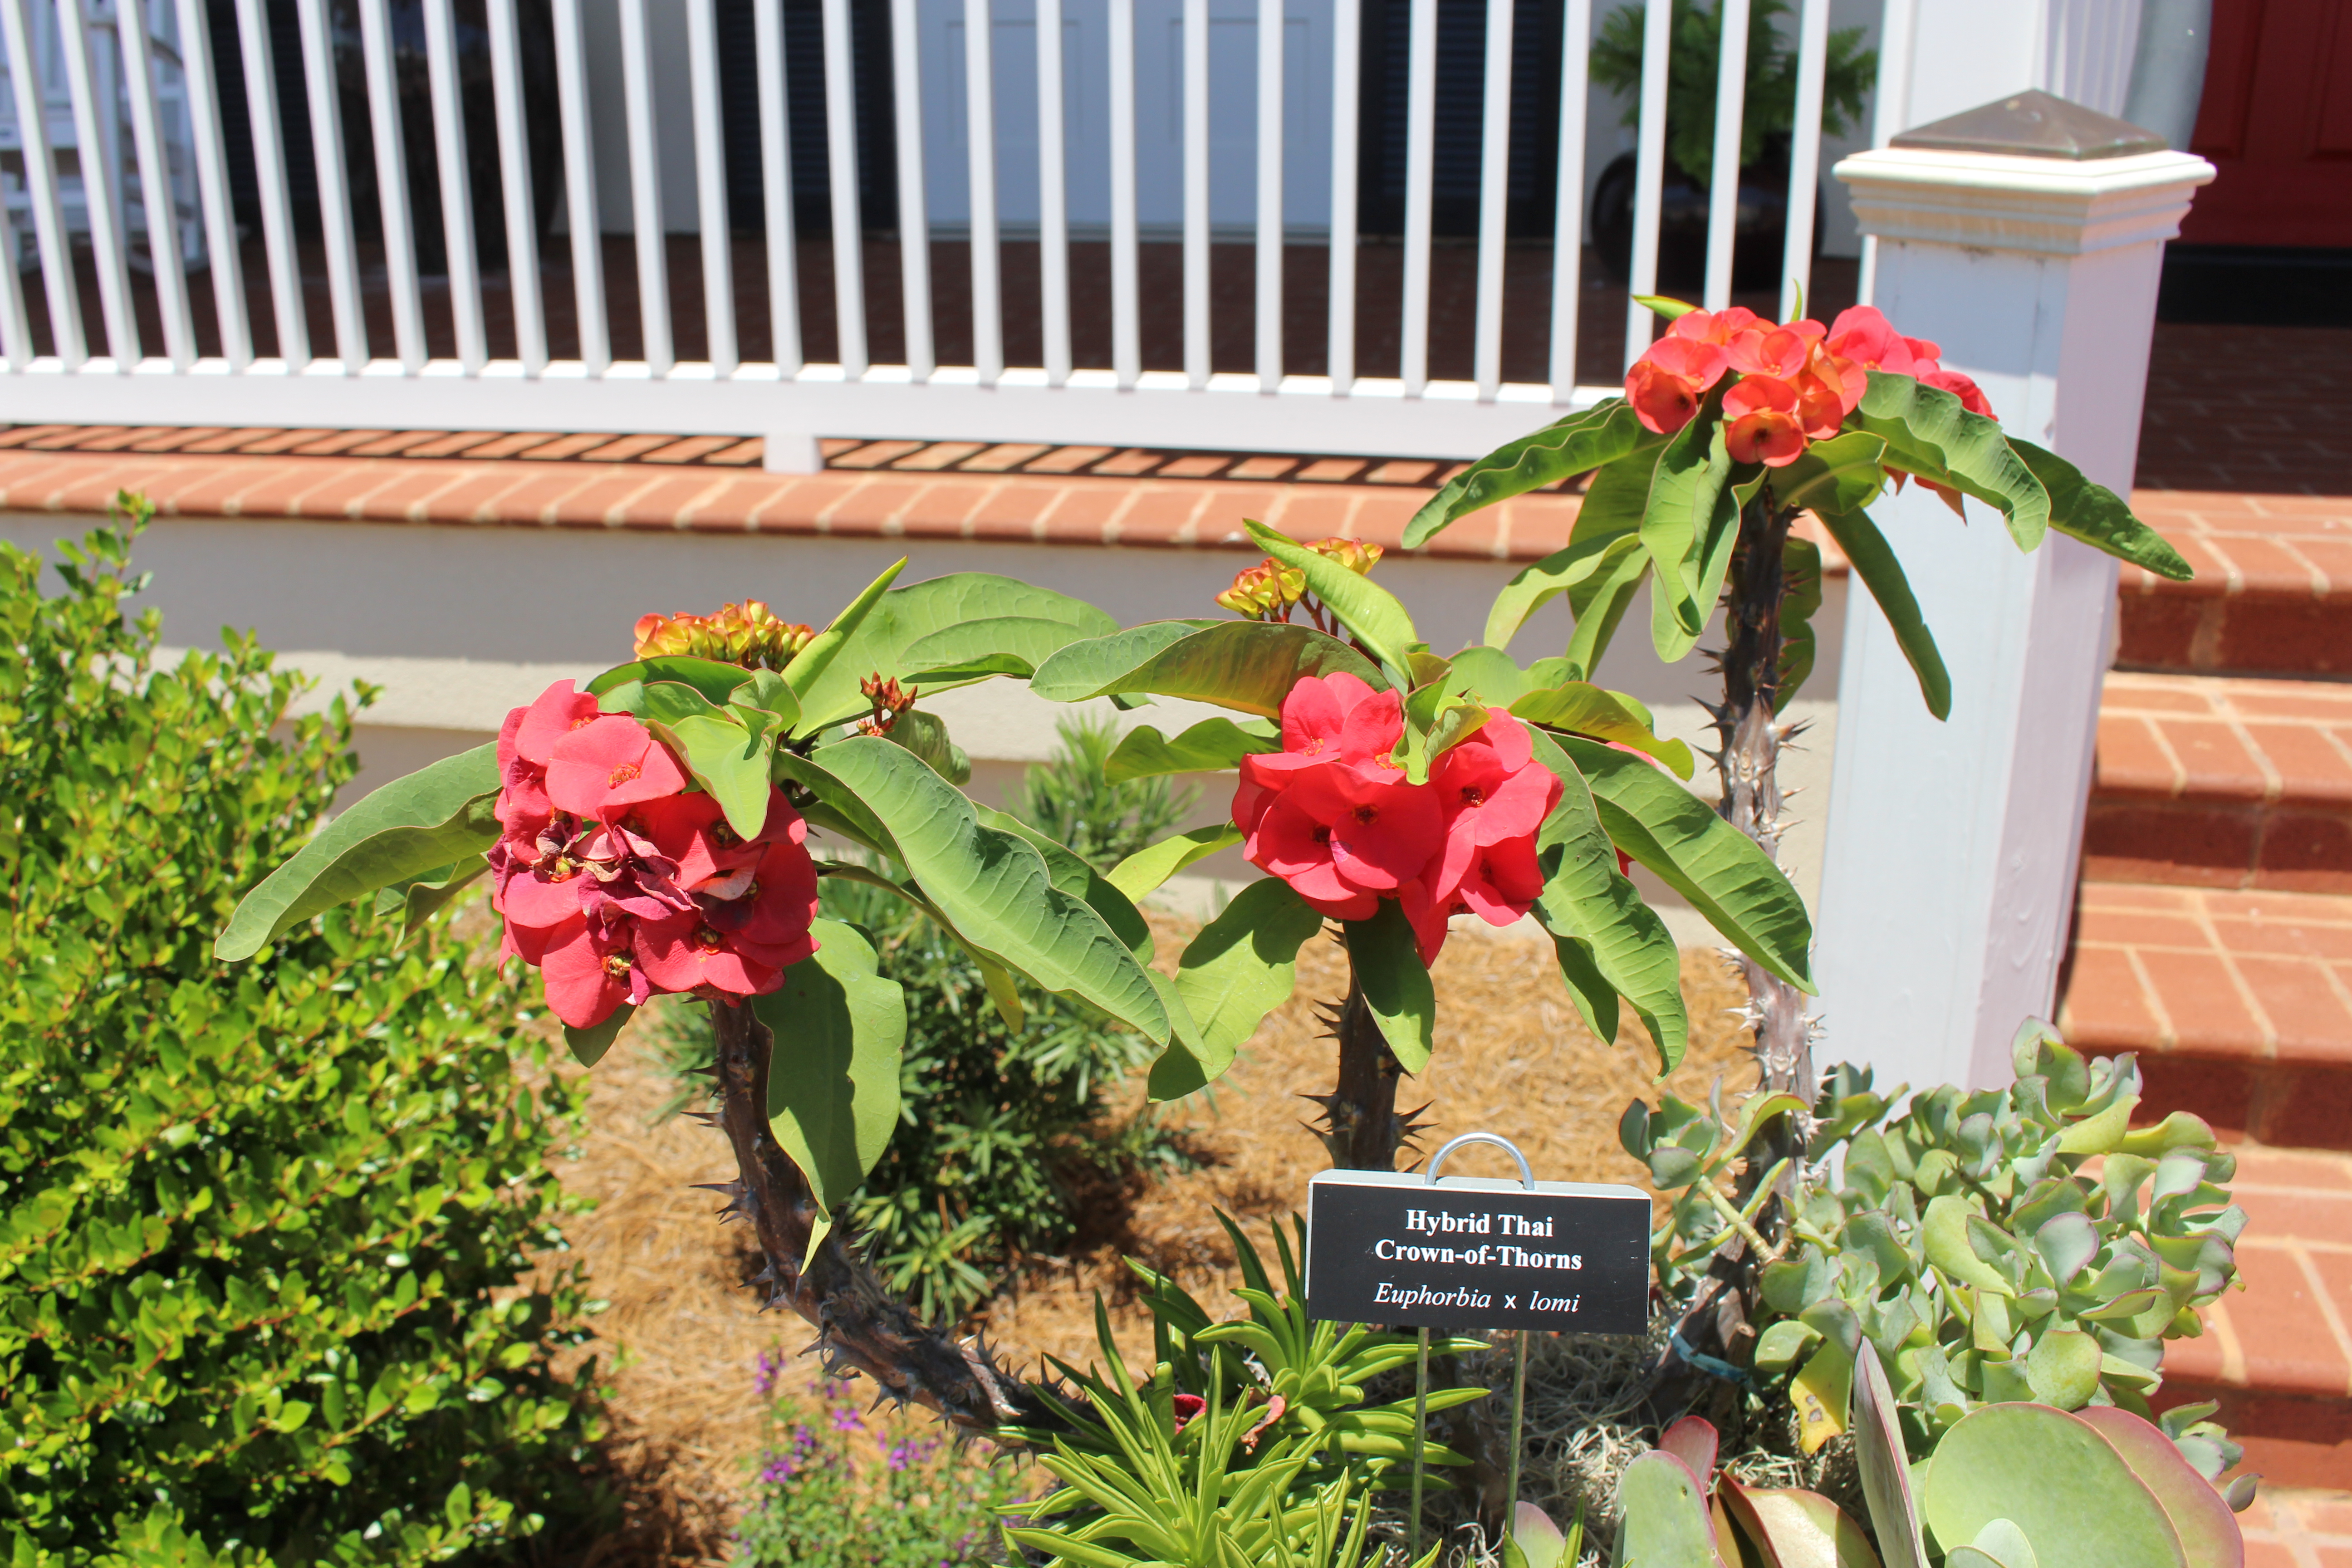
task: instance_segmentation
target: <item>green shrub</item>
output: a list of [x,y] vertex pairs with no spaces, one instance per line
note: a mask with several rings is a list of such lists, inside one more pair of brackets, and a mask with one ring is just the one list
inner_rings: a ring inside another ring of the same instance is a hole
[[1077,718],[1058,721],[1059,748],[1052,761],[1025,771],[1021,815],[1047,836],[1068,847],[1098,869],[1108,870],[1130,855],[1167,836],[1192,812],[1200,795],[1197,789],[1177,790],[1164,775],[1108,782],[1105,767],[1120,737],[1117,726],[1109,721]]
[[38,558],[1,545],[0,862],[8,888],[0,923],[0,1540],[14,1563],[412,1563],[482,1553],[582,1499],[553,1494],[594,1429],[589,1382],[555,1376],[550,1356],[581,1339],[581,1293],[570,1280],[530,1285],[534,1255],[561,1242],[547,1150],[578,1125],[580,1098],[518,1077],[517,992],[437,930],[397,951],[395,928],[340,910],[233,973],[209,949],[239,893],[299,845],[352,772],[350,708],[289,720],[299,683],[248,638],[160,668],[156,613],[125,620],[131,532],[103,531],[67,548],[63,591],[42,597]]
[[[1020,1471],[992,1459],[988,1445],[960,1447],[944,1440],[934,1424],[917,1412],[867,1412],[855,1384],[826,1379],[814,1404],[790,1394],[779,1394],[766,1413],[767,1440],[757,1458],[753,1493],[738,1530],[735,1561],[746,1568],[974,1568],[1004,1561],[1006,1549],[995,1510],[1018,1498]],[[761,1354],[760,1391],[772,1392],[782,1358]]]

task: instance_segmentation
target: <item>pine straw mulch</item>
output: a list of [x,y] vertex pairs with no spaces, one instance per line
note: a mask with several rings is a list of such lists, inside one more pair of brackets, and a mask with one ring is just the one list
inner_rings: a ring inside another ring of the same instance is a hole
[[[593,1073],[587,1133],[559,1172],[566,1188],[595,1205],[566,1224],[573,1261],[585,1267],[594,1296],[611,1304],[595,1323],[611,1390],[612,1433],[603,1456],[624,1502],[620,1529],[561,1559],[595,1568],[663,1568],[719,1560],[762,1433],[753,1364],[760,1351],[799,1352],[814,1337],[799,1319],[761,1314],[744,1282],[759,1265],[744,1233],[714,1223],[715,1199],[688,1186],[732,1175],[720,1136],[694,1121],[656,1115],[675,1090],[642,1032],[632,1027]],[[1333,1054],[1312,1005],[1344,990],[1345,961],[1334,943],[1318,940],[1301,954],[1297,994],[1270,1018],[1205,1104],[1172,1112],[1200,1165],[1189,1173],[1090,1194],[1081,1235],[1062,1258],[1034,1259],[974,1322],[1011,1365],[1034,1372],[1043,1355],[1098,1362],[1092,1302],[1100,1291],[1130,1365],[1148,1355],[1150,1325],[1120,1257],[1135,1257],[1174,1277],[1214,1311],[1239,1309],[1225,1293],[1238,1279],[1231,1247],[1213,1211],[1233,1214],[1263,1247],[1266,1226],[1302,1203],[1309,1176],[1328,1164],[1300,1094],[1328,1090]],[[1436,965],[1440,1045],[1427,1075],[1406,1082],[1402,1109],[1426,1104],[1422,1156],[1457,1132],[1483,1129],[1512,1139],[1544,1179],[1630,1181],[1641,1173],[1616,1142],[1615,1124],[1630,1098],[1656,1096],[1654,1055],[1631,1016],[1614,1047],[1596,1040],[1568,1003],[1547,943],[1462,931]],[[1717,953],[1692,950],[1683,959],[1694,1039],[1666,1088],[1699,1100],[1717,1075],[1743,1089],[1751,1071],[1733,1011],[1744,996]],[[1471,1148],[1447,1164],[1454,1174],[1513,1174],[1500,1152]],[[1162,954],[1180,951],[1188,929],[1155,916]]]

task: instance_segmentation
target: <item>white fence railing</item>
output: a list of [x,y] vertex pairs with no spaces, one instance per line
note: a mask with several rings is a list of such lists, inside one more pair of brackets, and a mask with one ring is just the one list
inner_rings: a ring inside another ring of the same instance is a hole
[[[1577,385],[1580,331],[1647,342],[1645,313],[1584,284],[1592,0],[1559,0],[1558,123],[1515,143],[1557,163],[1544,288],[1508,271],[1516,0],[1443,0],[1485,13],[1475,123],[1475,236],[1433,240],[1433,208],[1474,198],[1439,166],[1440,0],[1397,0],[1381,47],[1402,51],[1388,119],[1402,128],[1402,219],[1381,263],[1402,276],[1387,295],[1363,287],[1368,251],[1359,239],[1368,0],[880,0],[859,37],[849,0],[824,0],[795,31],[784,0],[753,0],[747,74],[713,0],[291,0],[295,61],[268,0],[0,0],[19,170],[9,175],[0,273],[0,417],[136,423],[730,431],[794,440],[837,434],[1468,456],[1600,391]],[[1784,302],[1810,284],[1830,0],[1796,0],[1797,116],[1789,151]],[[1646,5],[1629,288],[1654,289],[1666,154],[1668,0]],[[1749,0],[1724,0],[1714,168],[1738,166]],[[1711,306],[1729,300],[1739,178],[1712,184],[1703,292]],[[1077,355],[1073,255],[1108,275],[1108,353]],[[1248,370],[1212,363],[1213,310],[1255,311]],[[1466,271],[1468,352],[1431,306],[1439,261]],[[831,252],[797,236],[794,195],[827,188]],[[1285,327],[1318,292],[1321,353],[1289,363]],[[1227,246],[1249,247],[1250,287],[1214,292]],[[1038,346],[1033,363],[1008,363],[1008,311]],[[1181,363],[1148,366],[1146,339],[1172,328]],[[760,233],[730,224],[744,189],[759,191]],[[896,190],[886,211],[861,211],[861,183]],[[557,112],[526,83],[541,55]],[[946,337],[970,344],[968,363],[938,363]],[[1915,0],[1884,0],[1897,39]],[[877,335],[903,347],[885,364],[868,352]],[[856,57],[877,36],[887,61]]]

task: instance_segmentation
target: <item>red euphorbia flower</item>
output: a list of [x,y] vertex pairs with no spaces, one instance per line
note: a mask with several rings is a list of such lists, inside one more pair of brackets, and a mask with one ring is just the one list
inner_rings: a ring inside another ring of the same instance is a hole
[[551,750],[546,785],[548,798],[559,808],[583,816],[598,816],[622,806],[678,793],[687,786],[688,773],[672,754],[636,720],[624,713],[601,716],[561,737]]
[[1831,325],[1824,344],[1831,353],[1865,368],[1917,376],[1938,368],[1939,346],[1931,341],[1906,337],[1897,332],[1885,315],[1873,306],[1858,305],[1843,311]]

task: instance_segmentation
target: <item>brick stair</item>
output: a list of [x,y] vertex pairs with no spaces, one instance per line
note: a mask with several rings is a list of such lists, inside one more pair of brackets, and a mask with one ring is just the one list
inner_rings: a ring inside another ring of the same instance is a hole
[[[2252,1218],[2238,1257],[2248,1289],[2217,1306],[2201,1338],[2175,1343],[2165,1368],[2167,1402],[2212,1398],[2270,1487],[2352,1489],[2352,498],[2156,490],[2134,495],[2135,510],[2164,531],[2198,569],[2198,581],[2178,585],[2127,567],[2121,591],[2117,668],[2105,684],[2071,961],[2059,1020],[2068,1038],[2092,1052],[2137,1052],[2147,1083],[2143,1117],[2188,1109],[2210,1121],[2241,1156],[2235,1193]],[[2352,1495],[2279,1492],[2247,1518],[2249,1564],[2352,1567]]]

